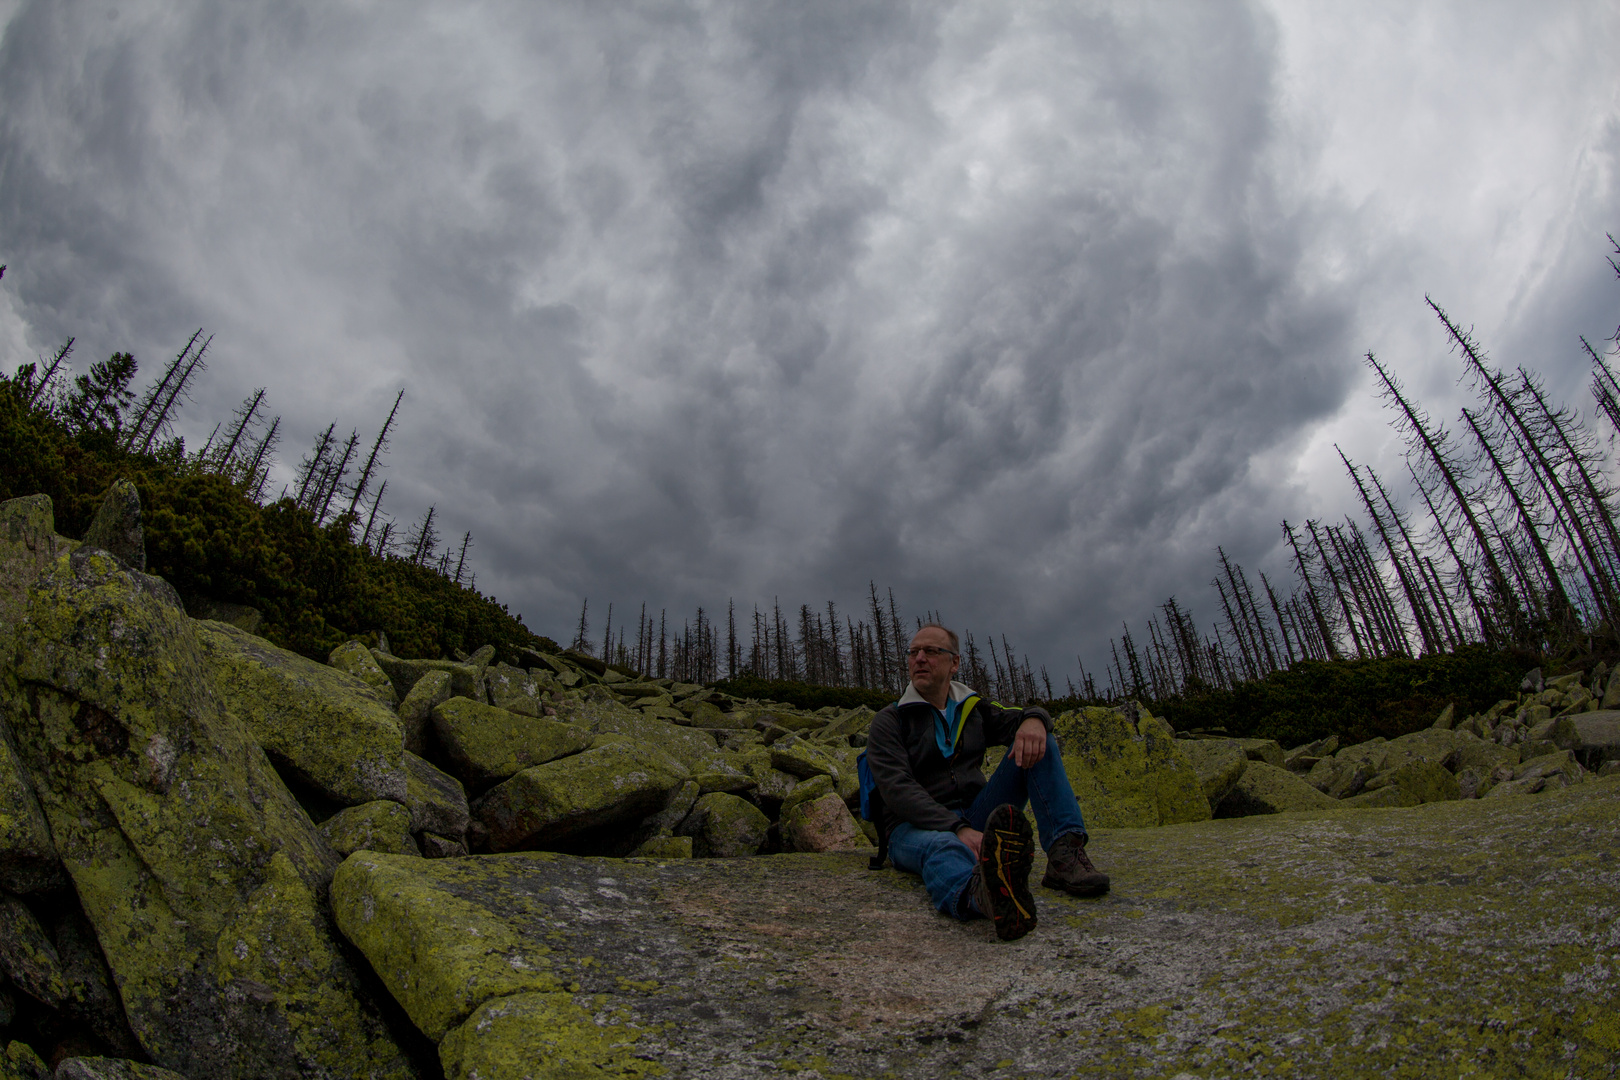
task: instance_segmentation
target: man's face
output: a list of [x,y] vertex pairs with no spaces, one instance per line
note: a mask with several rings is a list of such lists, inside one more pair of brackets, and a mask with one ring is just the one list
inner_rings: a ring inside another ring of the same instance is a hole
[[[959,667],[959,658],[951,652],[950,640],[945,631],[936,627],[925,627],[916,634],[911,641],[908,661],[911,680],[918,693],[931,699],[948,686]],[[929,648],[945,651],[930,654]]]

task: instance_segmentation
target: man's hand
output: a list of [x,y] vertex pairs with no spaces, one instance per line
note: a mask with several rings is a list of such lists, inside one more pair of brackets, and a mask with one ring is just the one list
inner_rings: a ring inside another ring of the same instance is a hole
[[970,827],[963,827],[955,833],[956,837],[970,849],[977,860],[980,856],[983,833]]
[[1012,759],[1021,768],[1029,768],[1043,759],[1047,749],[1047,731],[1041,720],[1035,717],[1024,719],[1017,732],[1011,748]]

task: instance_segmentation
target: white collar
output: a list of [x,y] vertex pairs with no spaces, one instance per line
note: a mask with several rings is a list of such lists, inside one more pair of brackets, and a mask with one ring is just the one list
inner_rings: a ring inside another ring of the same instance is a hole
[[[975,691],[964,683],[953,680],[949,683],[948,700],[955,702],[961,702],[974,695]],[[913,685],[908,682],[907,689],[899,701],[901,705],[928,701],[916,689]]]

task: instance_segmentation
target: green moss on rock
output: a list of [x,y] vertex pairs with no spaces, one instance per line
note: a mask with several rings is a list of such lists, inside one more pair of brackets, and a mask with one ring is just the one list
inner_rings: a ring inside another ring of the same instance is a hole
[[486,669],[481,685],[487,700],[496,707],[533,717],[543,716],[540,694],[542,689],[541,681],[524,669],[501,663]]
[[370,687],[352,675],[279,648],[228,624],[198,620],[194,626],[209,666],[230,710],[244,723],[267,754],[330,799],[344,806],[380,799],[404,801],[403,737],[394,713]]
[[339,857],[346,857],[356,851],[365,850],[405,855],[419,855],[420,851],[411,835],[411,813],[405,806],[391,801],[380,800],[343,809],[320,824],[320,830]]
[[392,683],[372,656],[369,648],[359,641],[352,640],[332,650],[328,658],[328,664],[353,676],[372,689],[379,699],[393,707],[399,700]]
[[724,793],[711,793],[698,799],[691,812],[677,829],[677,834],[692,837],[694,856],[710,858],[728,858],[754,855],[764,843],[771,823],[761,811],[746,799]]
[[689,773],[679,762],[656,749],[627,742],[599,746],[569,757],[525,769],[490,790],[472,805],[472,813],[487,829],[491,850],[504,851],[554,842],[588,828],[615,823],[637,821],[661,806],[672,792],[689,779]]
[[407,751],[404,757],[407,780],[406,805],[410,812],[410,831],[415,832],[430,832],[443,837],[460,838],[465,834],[470,818],[468,803],[463,787],[459,781],[426,761]]
[[11,745],[9,731],[0,722],[0,887],[16,893],[31,893],[55,887],[63,881],[47,822],[20,761]]
[[486,1080],[502,1078],[533,1080],[580,1080],[587,1077],[620,1078],[627,1080],[662,1075],[665,1069],[635,1056],[638,1027],[625,1019],[601,1014],[602,1001],[563,993],[525,993],[485,1003],[440,1045],[440,1056],[447,1080]]
[[1177,747],[1188,760],[1196,773],[1208,804],[1212,807],[1217,806],[1236,784],[1246,769],[1249,759],[1241,748],[1230,745],[1228,740],[1178,740]]
[[35,999],[53,1007],[58,1007],[68,999],[69,989],[57,951],[28,907],[16,897],[0,893],[0,970],[18,987]]
[[430,726],[432,709],[452,697],[450,673],[442,671],[429,671],[416,681],[398,706],[397,714],[407,752],[418,755],[426,753],[426,734]]
[[639,857],[667,859],[672,858],[692,858],[694,854],[692,837],[687,836],[653,836],[644,841],[633,850],[631,856]]
[[450,676],[450,696],[476,697],[478,685],[484,670],[484,666],[448,660],[408,659],[397,657],[378,649],[371,649],[373,658],[389,677],[400,700],[404,701],[418,680],[430,672],[438,671]]
[[592,745],[591,732],[572,724],[517,714],[463,697],[453,697],[432,709],[433,729],[448,762],[464,782],[477,785],[503,780],[526,768],[575,754]]
[[193,622],[148,580],[95,551],[63,558],[32,594],[29,618],[20,636],[18,673],[27,695],[10,711],[13,729],[63,861],[117,984],[131,1028],[151,1058],[195,1077],[410,1077],[414,1071],[361,991],[359,980],[332,940],[318,900],[333,870],[332,854],[241,722],[228,712],[211,676]]
[[1089,707],[1063,714],[1054,720],[1054,730],[1062,750],[1064,764],[1088,824],[1095,827],[1145,827],[1209,819],[1210,809],[1199,777],[1186,757],[1178,751],[1174,733],[1165,721],[1146,715],[1131,720],[1121,710]]
[[1319,791],[1308,782],[1282,768],[1259,761],[1251,761],[1239,781],[1216,809],[1215,817],[1225,818],[1331,808],[1337,804],[1335,800]]
[[503,863],[499,857],[430,861],[373,852],[358,852],[342,863],[334,877],[331,892],[332,907],[339,929],[362,953],[419,1030],[437,1042],[483,1001],[525,991],[555,991],[563,988],[553,973],[548,948],[514,932],[513,922],[536,915],[534,897],[515,890],[503,910],[495,912],[478,898],[457,896],[459,883],[472,880],[497,883],[524,864]]

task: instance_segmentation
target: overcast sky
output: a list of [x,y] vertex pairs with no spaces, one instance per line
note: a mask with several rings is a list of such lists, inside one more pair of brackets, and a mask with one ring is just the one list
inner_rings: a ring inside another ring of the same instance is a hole
[[638,609],[857,603],[873,580],[909,614],[936,609],[953,625],[1003,634],[1060,680],[1172,594],[1212,621],[1215,549],[1286,580],[1278,521],[1343,515],[1354,494],[1331,445],[1397,479],[1401,455],[1360,359],[1371,348],[1442,418],[1464,401],[1426,293],[1475,330],[1497,360],[1538,368],[1558,395],[1588,409],[1578,337],[1608,338],[1620,320],[1605,231],[1620,233],[1620,9],[1611,3],[761,3],[157,3],[0,2],[0,363],[8,370],[76,335],[78,366],[130,349],[150,375],[200,326],[214,335],[209,367],[180,426],[193,446],[258,385],[283,420],[282,478],[329,422],[374,434],[398,388],[406,389],[383,506],[405,528],[433,503],[447,534],[472,530],[478,582],[539,631],[566,640],[586,595],[595,619]]

